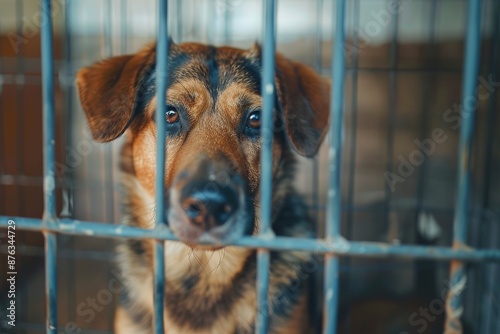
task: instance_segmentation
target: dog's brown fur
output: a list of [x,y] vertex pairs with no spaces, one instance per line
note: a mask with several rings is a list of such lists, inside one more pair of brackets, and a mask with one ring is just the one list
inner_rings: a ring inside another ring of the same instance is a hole
[[[200,164],[200,155],[214,161],[223,156],[246,183],[254,212],[251,233],[259,233],[259,217],[260,140],[246,136],[240,132],[242,118],[249,109],[261,108],[260,83],[260,49],[257,44],[248,51],[226,47],[217,48],[194,43],[171,44],[169,48],[169,82],[167,92],[167,104],[183,107],[189,121],[188,128],[167,137],[165,187],[170,194],[186,185],[180,174]],[[155,94],[155,46],[148,46],[136,54],[112,58],[83,69],[78,74],[77,83],[81,101],[93,138],[103,142],[113,140],[126,131],[126,141],[122,153],[121,166],[125,191],[125,224],[147,228],[154,228],[154,188],[156,157],[156,125],[154,118],[157,103]],[[165,242],[166,282],[165,312],[166,333],[252,333],[256,315],[256,294],[255,290],[256,262],[255,250],[245,249],[230,246],[215,250],[189,246],[181,242]],[[275,234],[296,237],[310,237],[311,231],[305,206],[292,187],[294,157],[290,148],[305,156],[314,156],[326,133],[329,107],[329,83],[307,66],[291,61],[277,53],[276,94],[276,129],[273,142],[273,201],[272,223]],[[312,255],[302,252],[271,252],[269,301],[270,333],[305,333],[307,325],[307,291],[305,282],[309,274],[305,268]],[[119,266],[127,283],[127,293],[115,321],[116,333],[151,333],[153,308],[153,240],[128,240],[119,245]]]

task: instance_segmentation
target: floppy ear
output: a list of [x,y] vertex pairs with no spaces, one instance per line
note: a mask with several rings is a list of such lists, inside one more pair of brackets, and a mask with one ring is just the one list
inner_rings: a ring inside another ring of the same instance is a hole
[[293,148],[300,154],[307,157],[311,157],[316,154],[328,130],[330,101],[330,81],[322,77],[311,68],[303,64],[291,61],[279,54],[276,55],[277,94],[281,105],[283,121],[288,138]]
[[113,57],[82,69],[77,74],[76,82],[81,103],[89,125],[92,136],[96,141],[107,142],[115,139],[123,134],[133,119],[140,87],[147,73],[154,63],[154,47],[148,47],[137,54]]

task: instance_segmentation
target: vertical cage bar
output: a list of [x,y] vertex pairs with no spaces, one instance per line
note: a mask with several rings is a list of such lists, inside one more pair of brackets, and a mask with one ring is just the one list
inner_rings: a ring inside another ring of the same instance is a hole
[[[4,142],[6,141],[5,136],[4,126],[5,123],[3,119],[4,117],[3,99],[5,95],[3,95],[4,76],[3,69],[4,68],[3,64],[2,53],[3,55],[1,42],[0,44],[0,156],[5,157],[3,150]],[[0,175],[5,174],[5,159],[0,160]],[[5,187],[0,187],[0,198],[6,198],[6,192]],[[6,210],[6,205],[4,201],[0,201],[0,211],[4,213]],[[0,37],[3,33],[0,24]]]
[[[260,196],[260,235],[272,236],[271,223],[272,179],[272,152],[274,103],[275,85],[274,81],[275,69],[276,25],[276,0],[265,0],[264,6],[263,56],[262,79],[262,99],[263,97],[261,140],[262,144],[260,161],[261,165]],[[262,249],[258,249],[257,293],[258,305],[258,309],[256,331],[259,334],[267,333],[268,325],[268,303],[269,275],[270,255],[269,250]]]
[[[420,129],[420,137],[422,141],[428,134],[430,122],[431,108],[431,100],[432,102],[436,84],[436,71],[433,59],[433,53],[435,49],[437,14],[437,0],[432,0],[430,10],[429,23],[430,21],[430,28],[428,37],[429,41],[426,52],[425,58],[426,62],[425,62],[428,72],[426,73],[422,83],[423,87],[422,102]],[[426,182],[427,169],[429,157],[426,157],[418,169],[417,176],[417,202],[414,221],[413,224],[415,233],[418,233],[417,228],[420,214],[424,209],[424,195],[427,183]]]
[[[458,150],[458,185],[454,219],[454,235],[453,248],[458,249],[463,248],[467,241],[467,230],[469,202],[469,195],[471,188],[471,151],[473,136],[475,111],[477,104],[475,91],[478,77],[479,64],[481,10],[481,0],[468,0],[467,25],[464,65],[464,72],[462,80],[462,125],[460,129],[460,134]],[[450,267],[450,290],[448,294],[446,313],[445,334],[463,333],[463,329],[460,319],[463,312],[462,297],[462,291],[465,286],[466,276],[464,262],[453,260]]]
[[[25,55],[25,51],[24,45],[20,43],[16,52],[16,77],[15,81],[16,91],[16,142],[17,147],[22,150],[24,146],[24,131],[25,104],[23,96],[24,94],[27,76],[25,69],[25,63],[24,59]],[[15,7],[16,15],[16,32],[18,36],[23,36],[23,31],[24,23],[22,18],[24,17],[24,1],[16,1]],[[21,177],[25,175],[24,160],[25,160],[23,154],[16,154],[16,174]],[[24,199],[24,187],[19,187],[18,193],[19,209],[18,213],[22,216],[25,212]]]
[[[70,110],[72,110],[73,92],[73,88],[72,84],[73,80],[72,57],[72,32],[69,19],[70,13],[70,2],[66,2],[64,5],[64,15],[63,20],[64,32],[63,36],[64,40],[64,64],[62,75],[59,80],[64,92],[64,107],[66,112],[63,113],[64,121],[62,122],[64,125],[64,146],[68,146],[72,147],[72,134],[73,116]],[[69,218],[73,216],[73,191],[74,187],[72,171],[68,169],[63,173],[62,198],[62,208],[60,214],[61,217]],[[62,155],[64,158],[65,153],[63,149]]]
[[44,234],[45,238],[45,268],[46,272],[45,279],[46,308],[47,312],[46,329],[46,333],[53,334],[57,334],[57,318],[58,320],[57,311],[57,235],[52,232],[47,232]]
[[[319,177],[320,173],[319,158],[319,153],[313,157],[313,162],[312,167],[313,171],[312,180],[312,210],[310,210],[314,223],[314,233],[313,237],[317,238],[319,234],[320,206],[319,195],[320,189],[320,182]],[[308,307],[312,316],[311,323],[315,332],[320,332],[321,325],[317,320],[321,316],[320,305],[318,305],[320,300],[321,284],[322,275],[314,275],[314,278],[309,280],[309,290],[312,296],[309,300]],[[315,67],[318,73],[322,73],[323,61],[322,57],[323,45],[323,20],[324,0],[316,0],[315,3],[316,32],[315,59]]]
[[[352,89],[351,102],[351,141],[349,155],[349,168],[348,191],[348,206],[347,204],[348,209],[346,217],[346,237],[351,239],[353,232],[354,199],[356,176],[356,162],[357,140],[358,108],[358,77],[359,55],[359,35],[360,13],[360,0],[352,0],[353,20],[353,33],[352,40],[354,52],[352,53],[351,72]],[[350,262],[350,257],[346,259]]]
[[[341,207],[341,179],[343,124],[344,82],[345,70],[345,60],[344,56],[345,44],[345,0],[337,0],[336,6],[332,6],[332,18],[336,16],[333,35],[335,36],[334,43],[332,47],[332,58],[331,75],[332,79],[330,112],[331,116],[330,127],[329,178],[329,184],[327,210],[327,218],[326,235],[328,242],[336,242],[340,237]],[[328,334],[335,334],[337,325],[339,281],[339,258],[331,254],[326,255],[325,280],[325,316],[323,333]]]
[[[481,271],[483,277],[479,276],[475,287],[476,301],[481,304],[476,306],[478,321],[481,325],[479,329],[479,333],[499,333],[495,328],[494,318],[500,316],[500,314],[495,315],[495,311],[500,311],[500,289],[495,289],[499,277],[495,277],[494,264],[486,264]],[[494,144],[496,139],[494,130],[498,115],[497,95],[494,91],[489,93],[487,108],[484,164],[482,171],[482,195],[481,199],[482,203],[482,212],[488,213],[492,207],[490,199],[493,182]],[[500,75],[499,69],[500,55],[500,11],[500,1],[495,1],[493,4],[492,16],[493,28],[490,44],[489,67],[488,77],[490,77],[492,82],[498,82]],[[481,219],[482,239],[484,243],[479,246],[493,248],[498,245],[498,223],[491,217],[487,216]],[[486,13],[489,8],[485,6]],[[484,224],[487,219],[489,224]]]
[[[113,191],[114,187],[113,166],[113,147],[115,142],[114,141],[107,144],[101,152],[105,155],[102,157],[103,167],[103,177],[106,182],[102,182],[103,186],[103,205],[104,221],[114,223],[115,216],[114,215],[114,196],[115,192]],[[111,57],[113,54],[112,31],[112,7],[111,0],[106,0],[103,4],[104,19],[103,20],[103,35],[105,53],[105,57]]]
[[[392,175],[394,167],[393,161],[394,151],[394,140],[396,124],[396,118],[397,78],[398,56],[398,39],[399,17],[399,11],[394,12],[394,19],[392,20],[391,33],[390,60],[389,85],[389,94],[388,123],[387,155],[386,168],[388,175]],[[385,211],[384,224],[390,224],[392,218],[391,216],[393,208],[392,202],[393,198],[393,190],[388,182],[386,182],[385,193],[386,193],[385,204]],[[387,1],[391,3],[392,0]]]
[[121,10],[120,14],[121,34],[121,50],[122,54],[127,52],[128,44],[127,17],[127,0],[122,0],[120,10]]
[[176,26],[175,30],[176,34],[176,41],[178,42],[182,41],[183,35],[184,14],[183,5],[184,1],[180,0],[176,0],[176,18],[175,22]]
[[43,91],[43,114],[44,172],[44,220],[49,221],[53,221],[56,217],[55,186],[55,115],[54,92],[54,77],[53,54],[52,15],[51,17],[51,4],[50,0],[41,0],[41,9],[43,22],[41,30],[41,51]]
[[[157,109],[156,117],[157,129],[157,149],[155,194],[156,220],[156,228],[159,228],[165,224],[164,205],[165,196],[164,189],[165,162],[166,154],[166,139],[165,135],[166,127],[165,121],[166,103],[167,75],[168,45],[168,0],[159,0],[158,6],[159,20],[156,61]],[[164,242],[156,239],[155,244],[155,267],[154,292],[155,310],[154,314],[156,334],[164,334],[164,315],[165,275]]]
[[[492,178],[493,152],[495,136],[494,130],[498,110],[497,107],[497,98],[495,92],[494,92],[489,95],[487,110],[486,137],[485,162],[483,172],[483,188],[482,201],[483,209],[488,209],[491,205],[490,201]],[[499,71],[500,55],[500,1],[495,1],[492,13],[493,28],[493,32],[490,45],[491,50],[490,53],[489,76],[491,76],[493,82],[498,82],[500,75]]]
[[224,8],[223,14],[224,16],[223,26],[224,30],[224,43],[228,45],[231,43],[232,37],[231,30],[233,21],[233,17],[234,9],[232,8]]
[[[56,212],[55,191],[56,187],[55,180],[55,114],[54,91],[53,43],[51,5],[51,0],[41,0],[41,12],[42,16],[41,35],[41,51],[42,71],[43,115],[44,171],[44,220],[45,224],[53,224],[56,218]],[[56,334],[57,328],[57,238],[54,233],[47,232],[45,235],[45,268],[46,308],[47,312],[46,329],[47,333]]]
[[268,250],[258,249],[258,257],[257,286],[258,308],[256,331],[257,334],[263,334],[267,333],[268,327],[268,302],[269,278],[270,254]]
[[[321,73],[323,64],[322,58],[323,42],[322,40],[323,36],[323,10],[324,4],[323,0],[316,0],[315,4],[315,8],[316,12],[315,15],[317,20],[316,25],[315,66],[318,73]],[[313,158],[312,195],[312,212],[316,225],[316,233],[317,231],[317,226],[319,219],[319,155],[317,155]]]
[[[64,30],[63,34],[64,48],[64,61],[63,70],[59,72],[63,75],[58,79],[61,85],[64,93],[64,111],[62,115],[63,119],[63,128],[64,147],[73,147],[72,133],[73,117],[72,111],[73,93],[72,45],[72,30],[70,21],[70,17],[72,8],[70,2],[65,2],[63,12],[63,24]],[[73,177],[73,173],[68,169],[62,176],[62,207],[60,213],[60,218],[74,218],[73,205],[74,186]],[[65,267],[68,273],[68,278],[66,292],[66,299],[67,305],[76,305],[76,296],[77,286],[75,276],[76,261],[68,261]],[[66,246],[67,251],[72,258],[76,258],[75,245],[75,237],[70,237]],[[77,313],[76,308],[72,307],[68,310],[67,317],[70,319],[76,319]],[[64,157],[65,152],[63,151],[61,156]]]
[[[357,140],[358,112],[358,83],[359,49],[360,0],[352,0],[353,23],[352,44],[353,46],[352,59],[350,59],[351,71],[352,92],[351,99],[351,126],[350,128],[351,138],[349,150],[349,168],[347,199],[347,206],[345,235],[347,239],[352,240],[354,227],[353,221],[354,217],[354,202],[356,175],[356,162]],[[348,301],[346,306],[348,311],[348,318],[344,321],[347,323],[346,330],[349,334],[351,330],[352,316],[351,308],[352,310],[352,292],[351,280],[347,279],[343,288],[348,295],[347,299]],[[352,273],[352,258],[348,257],[344,259],[344,263],[348,270],[349,279]]]

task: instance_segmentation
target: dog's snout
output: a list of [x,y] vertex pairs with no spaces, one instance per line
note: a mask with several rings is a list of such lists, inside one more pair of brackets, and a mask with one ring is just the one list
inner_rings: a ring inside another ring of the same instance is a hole
[[203,191],[194,191],[184,198],[182,202],[182,207],[190,221],[190,223],[206,230],[218,226],[222,225],[227,222],[230,217],[238,210],[239,205],[237,200],[238,196],[237,192],[229,187],[224,188],[226,189]]
[[253,230],[254,215],[251,196],[246,183],[240,172],[232,161],[224,155],[210,156],[201,155],[181,165],[182,171],[177,174],[171,187],[166,208],[169,225],[180,240],[190,245],[214,242],[227,242],[236,239]]

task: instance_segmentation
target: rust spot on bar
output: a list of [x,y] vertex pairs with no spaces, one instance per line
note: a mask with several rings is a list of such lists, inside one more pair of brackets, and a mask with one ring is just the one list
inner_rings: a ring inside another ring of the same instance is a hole
[[472,247],[468,246],[468,245],[458,241],[454,241],[452,245],[452,248],[455,250],[472,251],[476,250]]

